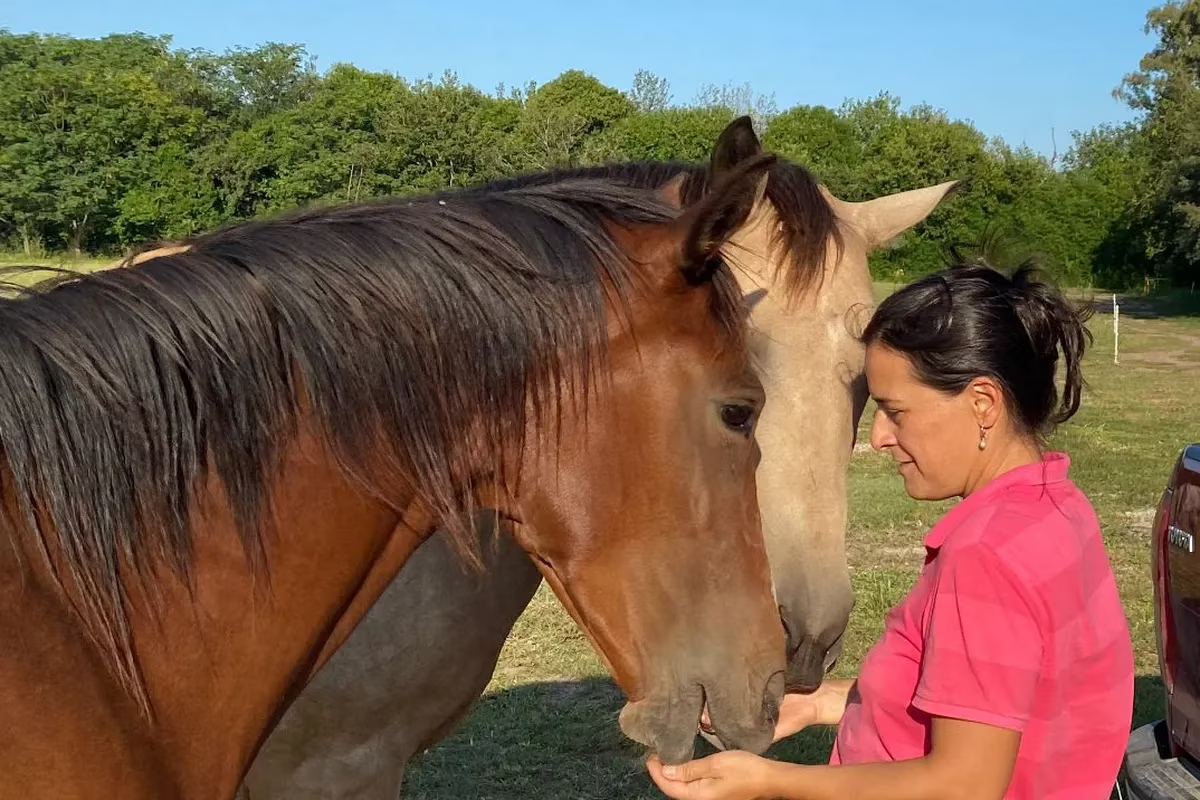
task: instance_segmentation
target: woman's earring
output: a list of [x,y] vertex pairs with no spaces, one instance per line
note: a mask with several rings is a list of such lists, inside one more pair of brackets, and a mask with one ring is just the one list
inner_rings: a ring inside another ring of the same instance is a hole
[[986,442],[987,430],[982,426],[980,426],[980,436],[978,444],[978,447],[980,451],[984,450],[986,447]]

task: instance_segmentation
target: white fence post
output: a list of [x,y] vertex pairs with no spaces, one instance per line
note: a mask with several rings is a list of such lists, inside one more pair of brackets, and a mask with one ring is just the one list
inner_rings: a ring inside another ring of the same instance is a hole
[[1119,364],[1119,307],[1117,302],[1117,298],[1114,292],[1112,296],[1113,316],[1114,346],[1113,357],[1113,364]]

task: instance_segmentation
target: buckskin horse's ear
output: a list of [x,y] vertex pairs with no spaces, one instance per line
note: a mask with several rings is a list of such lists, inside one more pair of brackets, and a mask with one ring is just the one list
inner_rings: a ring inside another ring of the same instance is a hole
[[767,297],[769,291],[765,288],[759,288],[743,294],[743,312],[746,317],[749,318],[758,304]]
[[718,137],[710,158],[708,173],[710,184],[720,180],[741,163],[762,153],[761,144],[754,131],[750,116],[742,115],[730,122]]
[[716,257],[719,250],[738,229],[745,225],[765,187],[770,168],[776,161],[775,154],[761,153],[736,166],[710,189],[704,198],[686,210],[677,221],[677,232],[682,232],[679,248],[680,263],[685,276],[690,283],[697,284],[709,280],[718,266]]
[[860,233],[869,249],[874,249],[889,241],[923,220],[948,196],[960,190],[964,182],[953,180],[939,184],[905,191],[857,202],[843,201],[833,196],[826,188],[822,191],[840,217],[850,221]]

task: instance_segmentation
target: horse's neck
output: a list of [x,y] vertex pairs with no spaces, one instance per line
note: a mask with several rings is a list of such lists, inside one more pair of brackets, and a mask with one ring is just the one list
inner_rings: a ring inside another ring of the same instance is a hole
[[[249,565],[229,507],[215,483],[197,500],[191,592],[178,578],[162,578],[149,596],[135,591],[130,619],[135,649],[154,716],[151,723],[138,716],[136,705],[119,698],[115,679],[102,673],[104,662],[77,631],[17,631],[34,643],[63,651],[38,655],[44,689],[52,691],[80,680],[110,687],[71,707],[71,717],[61,720],[67,730],[81,725],[119,740],[132,730],[152,741],[179,787],[206,787],[202,797],[232,797],[260,741],[283,708],[354,625],[432,528],[428,515],[413,511],[401,526],[401,515],[347,481],[327,458],[316,437],[298,440],[287,452],[270,500],[277,524],[263,541],[268,570],[256,574]],[[58,602],[44,581],[32,583],[31,609]],[[9,651],[1,659],[28,659],[33,650]],[[144,604],[152,595],[158,612],[149,614]]]
[[139,631],[140,653],[152,695],[164,711],[160,724],[183,749],[178,762],[198,771],[184,780],[184,785],[201,785],[205,770],[216,770],[232,795],[256,746],[287,700],[301,689],[313,659],[319,657],[331,632],[349,626],[348,613],[363,611],[356,601],[370,575],[395,575],[413,548],[391,544],[398,522],[396,513],[347,482],[317,448],[315,441],[301,441],[289,452],[279,474],[286,477],[273,488],[272,503],[277,526],[265,542],[267,571],[256,575],[248,567],[231,515],[219,492],[209,492],[197,518],[208,522],[196,532],[195,590],[194,603],[180,590],[169,594],[159,637],[152,627]]

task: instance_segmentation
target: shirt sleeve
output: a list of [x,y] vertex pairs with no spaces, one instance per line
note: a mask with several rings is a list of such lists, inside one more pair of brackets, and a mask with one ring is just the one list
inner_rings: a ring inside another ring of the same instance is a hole
[[1044,636],[1032,603],[1030,592],[993,551],[979,544],[944,554],[926,621],[920,677],[913,701],[915,707],[931,715],[973,721],[1021,731],[1030,717],[1043,664]]

